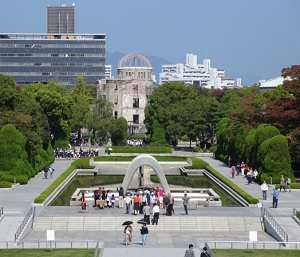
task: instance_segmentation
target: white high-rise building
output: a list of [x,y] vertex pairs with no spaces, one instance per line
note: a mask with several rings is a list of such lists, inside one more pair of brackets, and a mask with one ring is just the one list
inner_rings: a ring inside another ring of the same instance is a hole
[[196,85],[207,88],[221,89],[239,87],[241,84],[241,78],[237,79],[237,83],[231,78],[225,77],[225,73],[224,69],[214,68],[211,67],[210,59],[204,59],[202,64],[197,64],[197,55],[191,54],[186,54],[186,64],[180,64],[162,65],[162,71],[159,75],[159,83],[161,84],[174,81],[183,82],[187,85]]

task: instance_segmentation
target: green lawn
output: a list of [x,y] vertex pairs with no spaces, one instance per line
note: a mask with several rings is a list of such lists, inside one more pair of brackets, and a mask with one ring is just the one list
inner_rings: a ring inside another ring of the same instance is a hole
[[0,256],[3,257],[13,257],[17,256],[22,257],[93,257],[94,251],[94,249],[52,249],[52,251],[49,250],[51,249],[4,249],[6,250],[0,249]]
[[285,256],[294,257],[299,257],[300,255],[300,250],[234,250],[220,249],[216,250],[216,248],[213,252],[215,256],[216,257],[281,257]]

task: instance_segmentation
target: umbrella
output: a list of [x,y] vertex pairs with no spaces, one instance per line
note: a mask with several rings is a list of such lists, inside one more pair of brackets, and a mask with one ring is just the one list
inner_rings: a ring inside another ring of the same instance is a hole
[[139,224],[147,224],[147,223],[144,219],[142,219],[136,222]]
[[112,151],[113,149],[112,148],[108,148],[108,150]]
[[131,221],[125,221],[125,223],[124,221],[122,225],[124,226],[127,225],[134,223]]

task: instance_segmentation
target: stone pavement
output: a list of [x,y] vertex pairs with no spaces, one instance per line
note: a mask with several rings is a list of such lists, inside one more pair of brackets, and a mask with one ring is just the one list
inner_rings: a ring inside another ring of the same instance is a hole
[[[134,232],[133,237],[133,244],[126,247],[123,243],[123,233],[119,231],[84,231],[56,231],[55,236],[57,240],[96,240],[100,241],[104,248],[102,257],[115,256],[121,254],[126,257],[143,256],[149,257],[158,256],[172,257],[183,256],[185,251],[190,243],[194,244],[196,254],[198,255],[201,249],[206,241],[221,241],[225,240],[240,241],[249,241],[249,233],[244,231],[231,233],[230,231],[208,231],[199,233],[198,231],[156,231],[149,226],[149,234],[146,246],[140,245],[140,236],[138,231]],[[22,185],[9,190],[0,190],[0,207],[4,207],[4,217],[0,223],[0,241],[13,241],[16,230],[21,223],[24,217],[32,205],[35,198],[46,188],[50,185],[53,179],[43,179],[42,174],[40,173],[31,179],[27,185]],[[261,214],[259,208],[231,207],[206,207],[190,211],[190,216],[237,217],[249,217],[253,216],[257,217]],[[268,208],[272,216],[279,217],[291,217],[291,211],[293,207],[300,208],[300,190],[294,190],[290,193],[280,193],[279,205],[277,209],[269,208],[271,205],[271,196],[272,186],[271,184],[267,201],[260,200],[265,207]],[[37,207],[37,212],[38,216],[80,216],[93,215],[110,216],[115,215],[124,216],[125,221],[129,217],[125,215],[121,209],[107,210],[90,210],[89,213],[77,213],[76,207],[48,207]],[[210,164],[215,169],[225,176],[230,177],[230,169],[224,164],[210,157],[199,157],[202,155],[179,151],[174,153],[175,155],[194,156],[202,158]],[[232,179],[238,186],[242,188],[251,195],[258,198],[262,198],[259,185],[253,184],[247,185],[244,177],[240,176]],[[57,160],[52,166],[55,168],[54,179],[62,173],[70,164],[72,160]],[[32,231],[23,239],[27,241],[42,240],[46,238],[46,231]],[[264,232],[259,232],[258,237],[259,241],[273,241],[275,240]],[[183,208],[177,206],[175,210],[176,215],[183,215]],[[104,155],[104,148],[99,148],[99,153]]]

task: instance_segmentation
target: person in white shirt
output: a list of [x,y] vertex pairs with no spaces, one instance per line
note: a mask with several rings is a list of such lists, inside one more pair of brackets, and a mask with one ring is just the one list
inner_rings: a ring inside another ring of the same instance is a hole
[[132,204],[132,197],[131,199],[130,194],[128,194],[125,199],[126,209],[126,215],[129,215],[130,211],[130,207]]
[[158,206],[155,202],[153,208],[153,214],[152,225],[156,224],[156,225],[158,224],[159,214],[159,204]]
[[261,188],[263,195],[263,200],[267,200],[267,196],[268,186],[264,180],[262,184],[261,183]]

